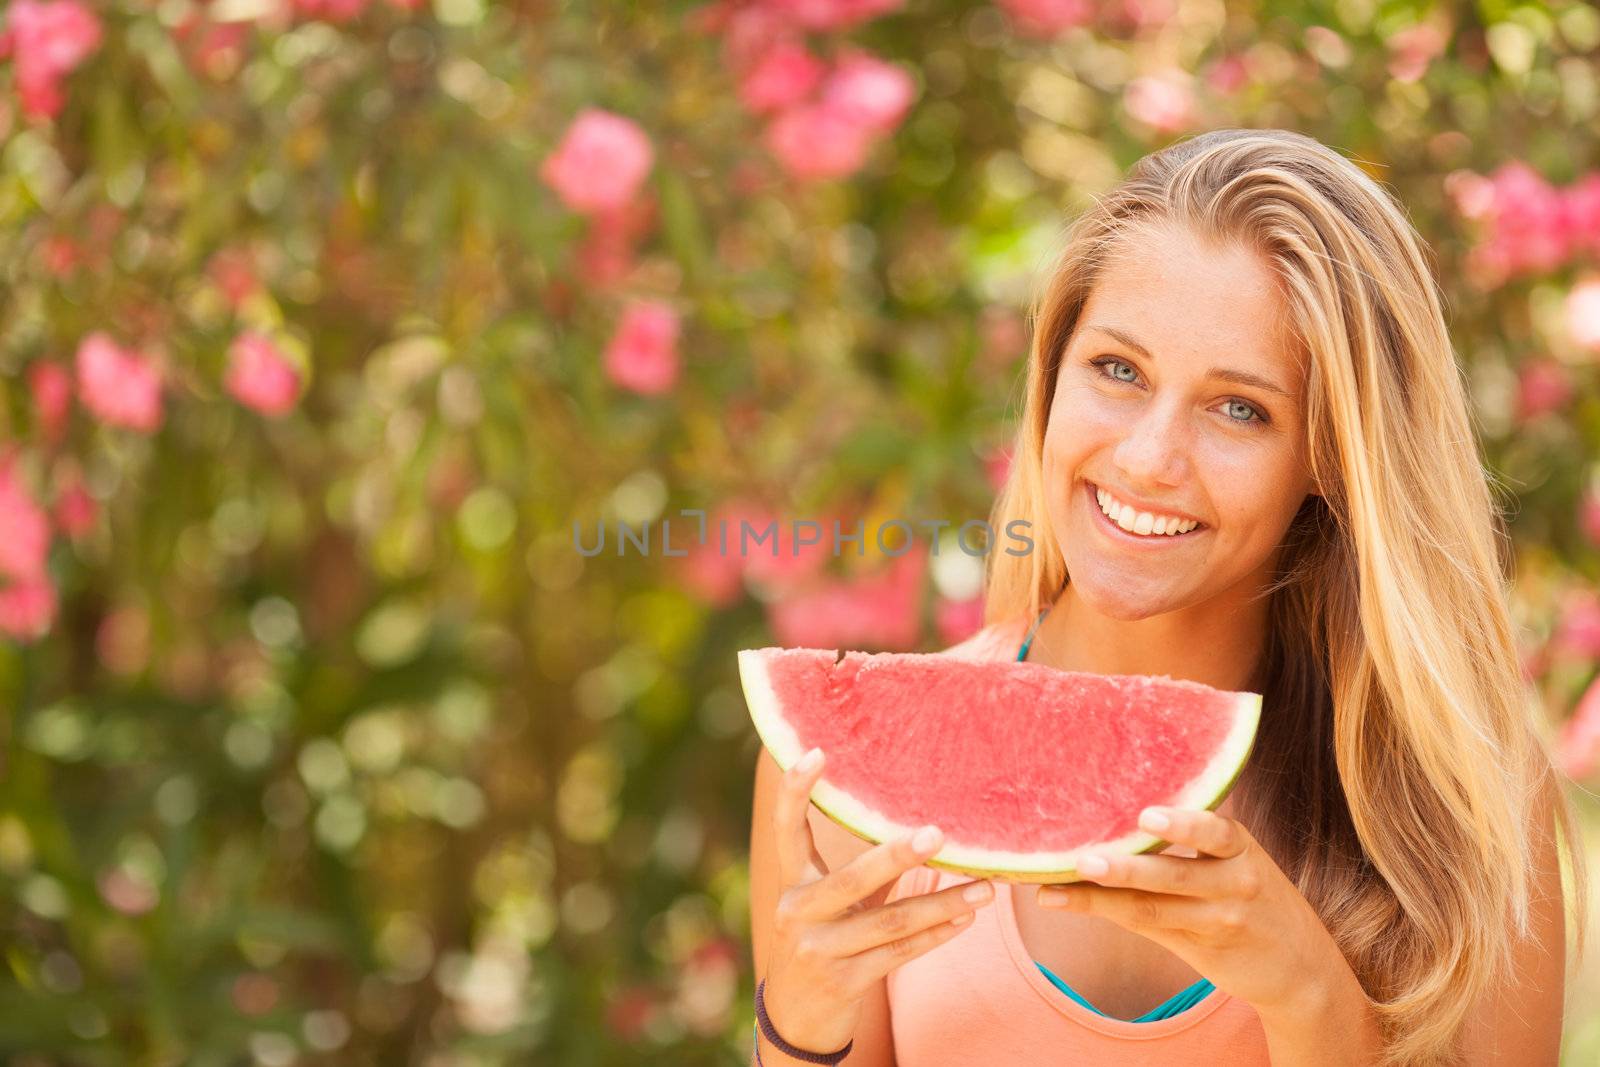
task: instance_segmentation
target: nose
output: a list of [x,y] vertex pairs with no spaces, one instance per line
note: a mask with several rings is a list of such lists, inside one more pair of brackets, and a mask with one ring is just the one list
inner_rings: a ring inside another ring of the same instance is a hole
[[1182,484],[1187,472],[1189,444],[1186,425],[1177,404],[1148,404],[1127,427],[1127,431],[1113,452],[1113,462],[1131,489],[1140,485],[1176,486]]

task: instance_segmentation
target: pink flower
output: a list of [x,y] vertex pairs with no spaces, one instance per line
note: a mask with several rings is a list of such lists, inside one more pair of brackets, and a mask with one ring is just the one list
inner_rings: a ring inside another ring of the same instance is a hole
[[325,19],[330,22],[341,23],[352,21],[363,13],[370,0],[293,0],[293,7],[296,13],[305,18],[312,19]]
[[905,0],[765,0],[768,6],[806,29],[820,31],[836,31],[845,29],[902,7]]
[[850,116],[825,106],[802,105],[785,110],[767,128],[765,140],[768,148],[792,177],[803,180],[816,180],[842,177],[858,170],[864,163],[873,138],[871,129]]
[[1568,332],[1577,344],[1592,351],[1600,351],[1600,278],[1591,278],[1576,285],[1568,294],[1565,304],[1565,313]]
[[721,57],[726,69],[738,72],[748,71],[779,42],[795,36],[795,25],[786,15],[765,4],[742,3],[707,4],[697,9],[693,24],[703,32],[721,35]]
[[238,335],[229,348],[229,366],[225,380],[226,389],[242,404],[262,414],[273,417],[282,416],[294,408],[299,396],[300,375],[294,366],[268,337],[248,329]]
[[123,427],[149,433],[158,428],[162,420],[161,372],[152,358],[119,348],[106,333],[97,331],[84,338],[76,353],[77,383],[80,396],[90,412],[107,425]]
[[569,209],[582,214],[619,208],[635,196],[653,166],[654,150],[644,131],[631,119],[591,106],[581,111],[568,129],[554,153],[545,162],[539,174]]
[[261,289],[252,257],[248,249],[241,247],[223,248],[212,255],[207,264],[207,273],[213,283],[220,289],[231,308],[237,311],[246,300]]
[[985,473],[992,489],[997,492],[1003,489],[1010,475],[1012,457],[1010,448],[996,448],[988,454],[984,461]]
[[1581,779],[1593,774],[1600,765],[1600,678],[1596,678],[1583,694],[1569,719],[1563,725],[1557,742],[1557,759],[1563,771],[1573,779]]
[[49,548],[50,534],[47,516],[22,483],[15,468],[15,460],[12,456],[0,464],[0,575],[18,582],[34,581],[43,575]]
[[53,623],[58,605],[56,590],[47,575],[41,575],[0,587],[0,632],[18,641],[31,641],[43,636]]
[[1069,28],[1087,23],[1093,17],[1094,9],[1089,0],[997,0],[997,4],[1011,17],[1017,29],[1031,36],[1040,37],[1054,36]]
[[1113,9],[1118,23],[1128,26],[1137,31],[1164,25],[1175,14],[1176,0],[1123,0]]
[[643,300],[631,304],[624,312],[619,326],[604,352],[603,365],[607,377],[618,386],[645,395],[656,395],[666,392],[675,384],[679,371],[677,344],[680,328],[679,316],[671,305],[661,301]]
[[[706,544],[692,543],[686,546],[675,544],[674,548],[686,547],[686,555],[676,562],[677,577],[689,592],[706,604],[719,608],[726,608],[739,598],[741,572],[738,559],[731,554],[722,553],[712,538]],[[674,525],[674,539],[676,543],[677,529]]]
[[1208,68],[1205,74],[1205,82],[1212,91],[1220,95],[1228,96],[1238,91],[1248,81],[1249,69],[1241,54],[1233,53],[1220,58]]
[[1577,247],[1587,246],[1592,252],[1600,253],[1600,171],[1587,175],[1565,190],[1563,196],[1563,207],[1570,243]]
[[45,271],[53,277],[63,278],[71,274],[80,261],[80,253],[77,245],[70,236],[57,234],[47,238],[41,246],[40,253]]
[[653,197],[644,197],[630,201],[621,208],[598,212],[592,216],[588,230],[575,255],[580,277],[593,288],[606,288],[621,282],[635,266],[635,246],[653,226],[656,218],[656,206]]
[[53,443],[61,440],[70,412],[72,387],[70,373],[58,363],[51,361],[40,361],[29,367],[28,378],[35,416],[46,440]]
[[57,526],[71,538],[78,538],[92,530],[98,514],[98,504],[79,481],[74,481],[58,491],[54,512]]
[[901,68],[857,48],[847,51],[828,79],[823,91],[822,105],[880,135],[894,129],[900,122],[915,96],[914,80]]
[[1600,597],[1591,592],[1580,592],[1569,596],[1562,605],[1562,614],[1550,643],[1553,652],[1584,658],[1600,658]]
[[777,42],[767,50],[740,82],[738,91],[741,102],[750,112],[759,113],[780,109],[798,103],[813,91],[821,81],[825,72],[825,65],[799,42],[786,39]]
[[660,1002],[662,998],[646,984],[632,984],[610,994],[603,1012],[604,1024],[615,1038],[624,1042],[633,1042],[643,1035],[652,1020],[662,1009]]
[[[814,519],[815,526],[801,525],[796,530],[796,520],[757,513],[740,517],[749,519],[751,527],[750,541],[738,547],[746,578],[758,586],[777,592],[793,589],[804,584],[823,569],[833,553],[833,517]],[[855,544],[843,539],[856,531],[854,524],[839,517],[840,555],[856,552]],[[736,536],[743,533],[730,522],[728,532],[731,552]],[[773,534],[756,545],[755,539],[766,531],[769,523],[775,523]],[[868,536],[863,522],[863,545]]]
[[1491,282],[1521,273],[1548,271],[1560,265],[1568,255],[1568,241],[1565,224],[1565,209],[1561,194],[1537,172],[1519,160],[1501,165],[1490,177],[1491,191],[1488,216],[1491,221],[1489,239],[1473,250],[1474,266]]
[[1494,208],[1495,190],[1493,181],[1484,176],[1464,169],[1454,171],[1447,175],[1444,181],[1444,190],[1458,214],[1469,220],[1482,220],[1491,216]]
[[1579,527],[1594,545],[1600,546],[1600,493],[1591,491],[1583,496],[1579,504],[1578,523]]
[[741,523],[748,521],[755,533],[760,533],[774,517],[754,502],[734,498],[719,504],[706,515],[704,530],[704,543],[700,542],[700,525],[693,517],[684,517],[681,524],[673,519],[672,538],[675,548],[687,547],[687,554],[676,562],[677,577],[694,596],[715,607],[726,607],[738,598],[741,580],[748,561],[741,551]]
[[1420,80],[1433,60],[1443,53],[1447,40],[1446,34],[1438,26],[1427,23],[1419,23],[1396,32],[1388,41],[1390,56],[1388,67],[1391,77],[1403,83],[1410,83]]
[[1545,358],[1532,361],[1519,368],[1516,407],[1516,419],[1525,421],[1544,414],[1560,410],[1572,398],[1573,386],[1566,368],[1555,360]]
[[[824,569],[829,558],[833,558],[833,522],[838,521],[841,539],[838,555],[856,554],[855,543],[844,539],[855,533],[855,524],[841,516],[824,516],[813,519],[814,527],[782,517],[758,502],[739,497],[720,504],[706,519],[705,544],[698,544],[699,526],[693,519],[686,519],[682,534],[677,520],[673,520],[673,547],[689,549],[678,565],[680,579],[697,597],[716,606],[725,606],[737,598],[741,578],[747,580],[765,598],[781,597],[807,585]],[[863,545],[870,544],[863,522]]]
[[1172,133],[1188,127],[1194,120],[1194,100],[1188,77],[1179,71],[1169,70],[1156,75],[1141,76],[1129,83],[1124,92],[1123,102],[1126,110],[1132,117],[1159,132]]
[[953,645],[977,632],[982,626],[985,599],[980,595],[963,601],[954,601],[940,598],[935,607],[935,624],[940,639],[947,645]]
[[48,119],[59,112],[64,102],[59,82],[98,48],[102,38],[101,23],[94,13],[78,0],[14,0],[6,13],[6,23],[15,55],[15,76],[25,115]]
[[919,609],[927,556],[927,546],[915,542],[880,572],[851,580],[824,579],[768,605],[768,621],[777,640],[787,647],[846,648],[908,650],[917,643],[920,628]]

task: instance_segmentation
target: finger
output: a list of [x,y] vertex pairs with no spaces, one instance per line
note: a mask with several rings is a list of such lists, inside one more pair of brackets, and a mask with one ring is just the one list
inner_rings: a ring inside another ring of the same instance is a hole
[[850,958],[857,969],[855,981],[862,985],[867,985],[884,977],[895,968],[950,940],[970,925],[972,913],[968,912],[908,936],[861,953]]
[[1211,898],[1228,895],[1232,888],[1229,873],[1233,865],[1224,860],[1208,856],[1191,858],[1163,855],[1108,855],[1090,854],[1080,858],[1077,872],[1097,885],[1135,889],[1156,893]]
[[1158,834],[1166,841],[1193,847],[1201,853],[1219,858],[1230,858],[1244,852],[1253,840],[1244,826],[1235,820],[1207,810],[1155,807],[1146,809],[1140,815],[1139,826],[1148,832]]
[[879,844],[857,856],[848,863],[819,881],[805,887],[801,895],[800,914],[817,920],[836,917],[936,852],[943,841],[936,828],[926,827],[934,832],[925,839],[921,838],[921,830],[906,833],[897,839]]
[[808,766],[805,757],[795,763],[783,776],[774,807],[774,829],[778,848],[780,872],[780,891],[821,877],[825,871],[825,866],[813,872],[809,870],[815,848],[806,817],[810,794],[825,761],[819,748],[807,755],[815,762]]
[[1037,900],[1042,907],[1056,908],[1098,916],[1134,931],[1171,930],[1199,931],[1206,928],[1213,906],[1210,902],[1195,897],[1149,892],[1137,889],[1101,886],[1087,883],[1076,883],[1069,886],[1049,886],[1038,891]]
[[[973,912],[994,900],[994,888],[987,880],[979,880],[953,885],[937,892],[918,894],[850,916],[828,926],[823,937],[830,955],[841,957],[857,955]],[[974,899],[968,899],[967,893],[974,893]]]

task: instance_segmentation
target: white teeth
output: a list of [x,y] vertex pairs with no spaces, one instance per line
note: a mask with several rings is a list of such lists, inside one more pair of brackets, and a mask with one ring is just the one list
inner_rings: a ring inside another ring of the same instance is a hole
[[1172,536],[1188,532],[1200,524],[1191,520],[1180,520],[1174,517],[1164,516],[1157,517],[1150,512],[1140,512],[1115,500],[1106,490],[1096,487],[1096,498],[1101,510],[1117,525],[1125,531],[1146,536]]

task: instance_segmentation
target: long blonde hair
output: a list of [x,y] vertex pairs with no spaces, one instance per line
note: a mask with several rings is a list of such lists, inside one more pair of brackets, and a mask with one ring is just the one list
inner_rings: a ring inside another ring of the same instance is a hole
[[1515,939],[1529,936],[1535,833],[1528,814],[1551,801],[1571,859],[1581,946],[1585,878],[1571,810],[1544,744],[1536,697],[1522,674],[1507,600],[1504,520],[1477,452],[1468,404],[1423,244],[1394,200],[1353,163],[1308,137],[1284,131],[1219,130],[1150,154],[1069,228],[1063,252],[1035,302],[1025,398],[1008,480],[994,508],[993,528],[1029,521],[1035,546],[1029,554],[989,553],[986,623],[1036,616],[1070,580],[1046,511],[1041,455],[1058,366],[1092,287],[1119,240],[1141,224],[1177,223],[1212,241],[1237,241],[1259,252],[1276,273],[1307,378],[1307,444],[1318,495],[1308,496],[1287,533],[1269,607],[1269,635],[1257,676],[1265,705],[1256,747],[1236,795],[1240,814],[1318,912],[1361,981],[1384,1023],[1391,1063],[1447,1062],[1456,1055],[1462,1025],[1482,994],[1506,979]]

